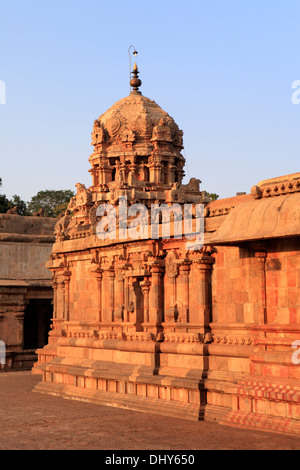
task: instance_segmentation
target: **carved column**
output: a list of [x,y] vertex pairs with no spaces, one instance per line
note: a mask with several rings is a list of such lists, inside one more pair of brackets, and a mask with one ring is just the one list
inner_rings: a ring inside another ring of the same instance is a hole
[[104,167],[105,167],[104,163],[101,162],[98,168],[98,183],[99,185],[103,185],[105,183],[104,172]]
[[150,281],[146,279],[142,283],[141,281],[141,286],[144,298],[144,323],[149,323],[149,305],[150,307],[149,299],[149,295],[151,283]]
[[202,335],[204,340],[206,334],[207,336],[205,342],[211,334],[210,321],[211,323],[211,287],[212,267],[214,263],[214,257],[210,255],[215,251],[212,247],[208,248],[204,247],[201,251],[199,250],[191,251],[189,260],[191,260],[190,282],[193,287],[190,291],[189,302],[189,319],[190,323],[189,328]]
[[153,156],[155,157],[151,158],[151,162],[149,165],[150,178],[150,182],[161,183],[161,178],[162,166],[159,157]]
[[89,172],[92,176],[93,185],[94,187],[98,186],[98,171],[99,169],[97,165],[94,165],[89,171]]
[[158,263],[154,263],[151,267],[151,281],[150,294],[149,317],[149,326],[148,331],[154,333],[158,333],[162,331],[163,313],[163,300],[162,296],[163,290],[163,284],[162,286],[164,269],[162,265]]
[[165,260],[165,281],[164,285],[165,297],[165,321],[171,323],[177,322],[178,318],[178,309],[176,291],[176,286],[178,275],[178,271],[177,256],[175,252],[171,250],[168,254]]
[[96,273],[98,289],[98,320],[100,324],[103,321],[102,316],[102,284],[103,274],[102,276],[103,271],[99,268],[97,268]]
[[65,300],[66,296],[66,284],[64,280],[63,279],[61,283],[62,297],[62,310],[61,308],[62,316],[62,320],[65,321],[65,312],[66,304]]
[[259,265],[258,278],[258,283],[257,287],[259,291],[260,304],[258,308],[256,322],[259,324],[267,324],[267,310],[266,305],[267,301],[266,296],[266,262],[267,254],[265,250],[255,251],[255,257],[258,261]]
[[110,267],[104,271],[104,280],[103,278],[105,296],[103,298],[104,302],[103,311],[103,321],[106,323],[112,323],[114,319],[114,281],[115,275],[114,268]]
[[136,321],[136,315],[135,310],[136,304],[135,306],[134,291],[134,286],[135,278],[131,276],[129,276],[127,280],[127,299],[128,304],[127,311],[127,320],[131,325],[131,326],[135,325]]
[[118,271],[116,277],[116,301],[115,316],[115,320],[119,321],[120,322],[124,320],[124,278],[123,274],[122,269],[118,269]]
[[54,296],[53,297],[53,319],[54,321],[57,317],[57,292],[58,284],[55,279],[52,284]]
[[57,284],[56,293],[56,320],[59,321],[63,321],[64,319],[65,299],[65,286],[63,278],[61,276],[57,276],[56,280]]
[[169,161],[167,169],[167,183],[170,184],[174,183],[175,179],[175,171],[176,167],[174,164],[174,158],[171,158]]
[[206,256],[204,255],[197,259],[194,264],[195,271],[195,280],[197,288],[196,289],[194,298],[195,304],[193,307],[197,315],[197,319],[193,319],[199,324],[201,334],[202,333],[204,337],[206,333],[210,333],[210,329],[209,325],[211,320],[211,295],[210,297],[211,283],[212,266],[214,259],[210,256]]
[[58,339],[61,335],[61,328],[62,318],[59,318],[58,310],[59,289],[60,289],[55,272],[53,274],[53,279],[52,285],[54,293],[53,304],[53,317],[52,322],[51,329],[49,333],[48,344],[52,344],[56,343]]
[[180,270],[181,282],[183,291],[182,314],[182,322],[184,323],[188,323],[189,321],[189,278],[190,266],[191,262],[188,260],[184,260],[179,266]]
[[124,279],[123,283],[124,289],[124,301],[123,326],[123,330],[129,332],[136,332],[136,307],[134,287],[134,283],[136,282],[136,278],[127,274],[126,276],[124,273]]
[[176,301],[176,280],[175,276],[171,276],[173,277],[169,277],[168,281],[170,286],[170,298],[165,300],[168,302],[167,307],[165,313],[165,321],[173,322],[177,320],[175,319]]
[[112,181],[112,177],[113,169],[110,165],[108,161],[106,159],[102,159],[102,161],[99,166],[99,185],[105,185],[110,182]]
[[[134,163],[131,163],[130,166],[130,172],[133,176],[133,178],[135,178],[137,169],[138,167],[138,165]],[[128,181],[129,185],[133,185],[134,183],[134,182],[128,175]]]
[[129,322],[129,302],[130,304],[129,297],[129,278],[130,277],[126,276],[124,278],[124,320],[125,322]]
[[71,273],[70,271],[65,271],[64,274],[64,315],[64,319],[65,321],[69,321],[69,289]]

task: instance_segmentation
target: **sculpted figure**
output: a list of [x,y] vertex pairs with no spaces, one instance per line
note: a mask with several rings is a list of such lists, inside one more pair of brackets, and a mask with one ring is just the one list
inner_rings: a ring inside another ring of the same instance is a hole
[[89,204],[91,203],[91,195],[90,191],[86,188],[84,184],[78,183],[74,186],[77,188],[76,201],[76,205],[80,205]]
[[200,180],[195,178],[191,178],[187,186],[188,191],[199,192],[199,186],[201,182]]
[[134,186],[134,175],[133,171],[130,171],[128,177],[128,182],[129,186]]
[[170,128],[167,124],[164,118],[162,118],[159,122],[159,124],[153,128],[153,133],[151,141],[159,140],[168,141],[172,141],[171,132]]
[[122,142],[134,142],[135,140],[135,136],[134,132],[130,129],[130,130],[127,129],[123,132],[122,137]]
[[65,235],[65,233],[67,229],[70,224],[71,220],[70,212],[68,209],[64,215],[62,213],[58,221],[55,226],[54,232],[56,237],[56,239],[63,239]]
[[103,143],[105,140],[105,132],[101,124],[98,120],[95,120],[94,123],[92,135],[92,145],[96,145],[98,143]]

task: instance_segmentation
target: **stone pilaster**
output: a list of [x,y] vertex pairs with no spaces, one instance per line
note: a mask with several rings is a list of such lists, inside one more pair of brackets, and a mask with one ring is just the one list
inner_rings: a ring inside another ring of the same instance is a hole
[[114,319],[114,284],[115,276],[114,267],[109,268],[104,270],[103,275],[103,287],[105,294],[103,297],[103,323],[112,323]]
[[212,267],[214,260],[211,256],[201,255],[194,263],[194,273],[195,277],[194,280],[193,285],[197,286],[195,291],[194,302],[194,309],[197,313],[196,323],[200,324],[199,325],[199,331],[205,339],[205,335],[210,333],[210,329],[209,325],[211,321],[211,281]]
[[122,322],[124,319],[124,305],[125,301],[124,282],[124,276],[122,270],[123,269],[118,269],[116,277],[116,303],[114,317],[115,315],[115,321]]
[[151,282],[146,278],[145,280],[141,282],[141,286],[144,299],[144,323],[147,324],[149,323],[149,307],[150,309],[149,295],[151,284]]
[[255,257],[258,262],[258,284],[257,288],[259,289],[259,300],[260,304],[258,308],[257,315],[257,324],[267,324],[267,315],[266,282],[266,262],[267,254],[265,250],[260,250],[255,252]]
[[181,280],[182,289],[183,293],[182,310],[182,316],[181,318],[183,323],[188,323],[189,321],[189,280],[190,266],[191,262],[188,260],[184,260],[183,262],[179,264],[179,268]]
[[69,321],[69,307],[70,303],[69,299],[70,293],[70,289],[69,291],[71,273],[70,271],[66,271],[65,270],[63,280],[64,278],[64,319],[65,321]]
[[147,326],[145,325],[147,331],[152,333],[157,334],[162,332],[163,313],[163,277],[164,269],[161,263],[155,261],[151,266],[151,283],[149,295],[149,323]]

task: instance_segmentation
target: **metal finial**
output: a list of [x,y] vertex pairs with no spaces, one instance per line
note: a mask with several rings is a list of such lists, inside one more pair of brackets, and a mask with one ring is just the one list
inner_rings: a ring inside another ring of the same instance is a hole
[[140,87],[142,83],[140,79],[138,77],[139,72],[138,69],[137,64],[135,63],[133,68],[133,72],[132,73],[133,77],[130,81],[130,85],[133,89],[134,90],[130,92],[133,94],[141,94],[140,90],[139,92],[139,87]]
[[[133,55],[136,57],[138,53],[133,45],[131,45],[128,50],[129,58],[129,69],[130,89],[130,94],[131,92],[131,87],[133,87],[133,93],[137,93],[140,94],[140,92],[138,91],[139,85],[140,87],[142,83],[141,81],[138,77],[138,69],[136,63],[135,64],[132,72],[131,69],[131,58],[130,51],[133,47]],[[133,74],[133,78],[131,78],[131,74]]]

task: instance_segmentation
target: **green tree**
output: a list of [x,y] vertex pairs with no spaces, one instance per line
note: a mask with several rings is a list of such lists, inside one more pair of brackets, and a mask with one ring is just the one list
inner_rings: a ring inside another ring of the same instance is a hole
[[20,196],[16,195],[14,195],[12,199],[9,201],[10,207],[11,208],[12,208],[16,207],[18,215],[24,215],[22,216],[29,215],[27,206],[26,202],[21,199]]
[[[27,204],[19,197],[21,196],[14,195],[10,201],[6,196],[7,195],[0,195],[0,213],[5,213],[9,210],[15,208],[17,209],[17,214],[22,215],[28,215],[27,208]],[[2,178],[0,178],[0,188],[2,185]]]
[[11,207],[10,202],[5,195],[0,194],[0,213],[6,213]]
[[14,195],[12,199],[10,200],[5,196],[7,195],[0,195],[0,213],[5,213],[9,210],[15,208],[17,209],[17,214],[20,215],[29,215],[27,209],[27,205],[19,196],[15,195]]
[[210,200],[213,201],[217,200],[219,197],[219,195],[215,193],[209,193],[206,191],[205,190],[205,194],[210,197]]
[[56,217],[65,211],[70,200],[74,195],[73,191],[69,190],[46,190],[44,191],[40,191],[34,196],[32,198],[28,205],[28,209],[32,215],[42,209],[45,217]]
[[[5,195],[0,194],[0,213],[6,213],[10,208],[10,206],[9,201]],[[2,187],[2,178],[0,178],[0,187]]]

